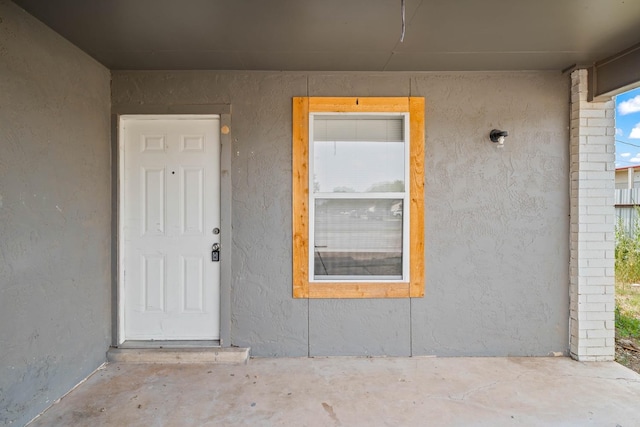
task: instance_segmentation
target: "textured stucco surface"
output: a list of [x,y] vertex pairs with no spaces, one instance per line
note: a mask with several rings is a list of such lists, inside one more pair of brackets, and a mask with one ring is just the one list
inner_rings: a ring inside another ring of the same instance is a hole
[[411,356],[410,315],[410,299],[350,299],[340,300],[322,299],[320,300],[310,300],[309,315],[309,356],[323,356],[327,355],[356,356],[382,355],[391,356]]
[[[427,288],[425,298],[412,300],[412,343],[414,354],[460,355],[544,355],[553,352],[568,352],[568,227],[569,223],[568,174],[568,109],[569,79],[559,74],[497,73],[487,74],[416,77],[413,82],[412,94],[426,97],[426,245]],[[488,141],[487,134],[493,127],[509,131],[504,148],[498,149]]]
[[104,361],[110,338],[110,150],[109,146],[110,72],[10,2],[0,0],[0,424],[23,425],[85,377]]
[[[568,78],[559,73],[517,72],[497,73],[379,73],[175,72],[117,72],[113,73],[112,107],[231,103],[232,115],[232,204],[233,220],[231,336],[233,345],[251,346],[253,356],[340,355],[546,355],[552,352],[568,352]],[[302,96],[424,96],[426,100],[426,226],[426,297],[412,300],[294,300],[291,296],[291,97]],[[488,139],[488,132],[495,127],[510,131],[505,148],[500,151]]]

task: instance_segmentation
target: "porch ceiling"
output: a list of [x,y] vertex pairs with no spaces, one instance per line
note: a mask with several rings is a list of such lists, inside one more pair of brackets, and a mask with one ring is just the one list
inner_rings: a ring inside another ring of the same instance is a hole
[[406,35],[403,43],[399,42],[401,30],[401,0],[90,0],[14,0],[22,7],[110,69],[175,69],[366,71],[561,70],[575,64],[588,65],[640,42],[640,1],[632,0],[406,0]]

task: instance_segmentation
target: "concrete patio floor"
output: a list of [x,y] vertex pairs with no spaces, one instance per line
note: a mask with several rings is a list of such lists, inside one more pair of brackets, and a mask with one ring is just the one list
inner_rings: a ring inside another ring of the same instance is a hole
[[245,365],[171,364],[135,364],[115,363],[106,365],[30,424],[30,427],[55,426],[407,426],[640,426],[640,375],[614,362],[582,363],[563,358],[298,358],[252,359]]

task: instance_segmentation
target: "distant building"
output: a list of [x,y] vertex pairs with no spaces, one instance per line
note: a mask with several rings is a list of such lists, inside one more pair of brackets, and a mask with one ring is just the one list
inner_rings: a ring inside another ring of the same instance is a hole
[[624,167],[616,168],[615,173],[615,189],[627,189],[636,188],[640,187],[640,164],[635,166],[628,166]]
[[614,199],[617,225],[619,224],[629,233],[634,232],[636,222],[638,218],[638,208],[640,205],[640,165],[617,168],[615,171],[615,197]]

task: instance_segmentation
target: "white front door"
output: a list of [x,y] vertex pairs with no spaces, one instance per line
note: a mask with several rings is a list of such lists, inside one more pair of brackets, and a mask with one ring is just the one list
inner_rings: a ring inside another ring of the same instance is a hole
[[219,286],[220,264],[212,259],[212,246],[220,241],[220,148],[219,117],[211,116],[194,118],[173,116],[122,116],[120,125],[121,145],[122,204],[121,211],[121,249],[123,306],[122,311],[124,340],[219,340]]

